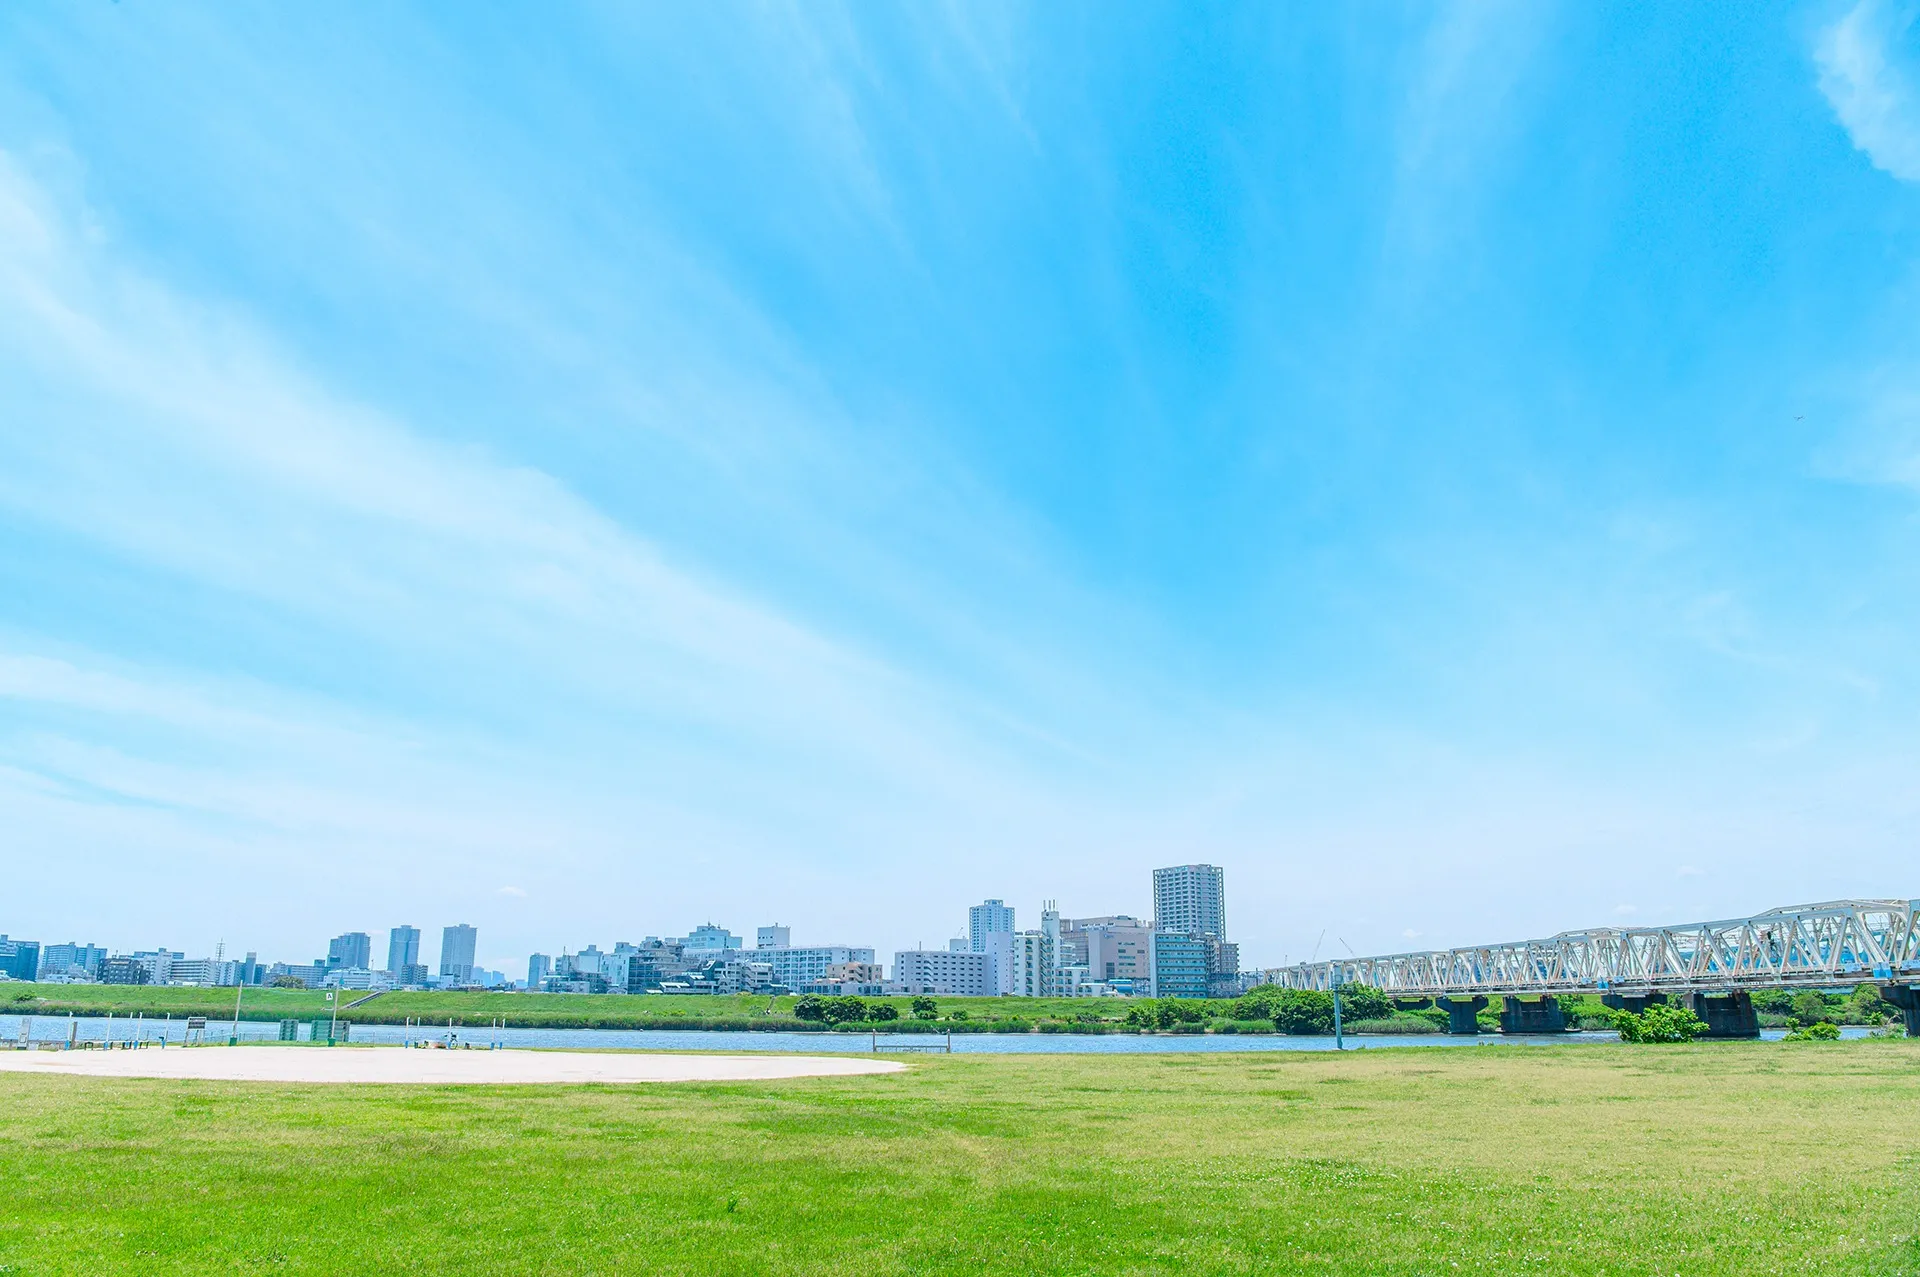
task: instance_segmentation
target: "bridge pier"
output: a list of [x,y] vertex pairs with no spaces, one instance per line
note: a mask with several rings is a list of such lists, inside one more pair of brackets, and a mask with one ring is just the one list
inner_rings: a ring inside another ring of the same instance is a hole
[[1648,1006],[1667,1003],[1666,993],[1650,992],[1643,994],[1625,994],[1607,993],[1602,996],[1602,1003],[1613,1010],[1623,1010],[1637,1015],[1644,1013]]
[[1709,1038],[1759,1038],[1760,1032],[1757,1015],[1753,1007],[1750,994],[1745,989],[1723,994],[1694,993],[1686,996],[1686,1001],[1693,1013],[1706,1023],[1707,1028],[1701,1036]]
[[1878,987],[1882,999],[1903,1013],[1906,1035],[1910,1038],[1920,1038],[1920,987],[1885,984]]
[[1550,995],[1531,1001],[1507,994],[1503,999],[1503,1008],[1500,1016],[1501,1032],[1508,1034],[1549,1034],[1566,1032],[1566,1017],[1556,998]]
[[1460,999],[1444,996],[1434,998],[1434,1004],[1449,1014],[1448,1033],[1458,1035],[1473,1035],[1479,1032],[1477,1013],[1488,1005],[1488,998],[1477,995],[1469,999]]

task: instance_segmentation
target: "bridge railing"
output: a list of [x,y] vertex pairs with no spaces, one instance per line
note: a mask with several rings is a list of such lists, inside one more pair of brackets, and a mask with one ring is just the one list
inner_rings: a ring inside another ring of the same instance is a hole
[[1564,933],[1543,939],[1295,965],[1266,972],[1270,982],[1286,987],[1323,991],[1348,984],[1370,985],[1397,996],[1707,991],[1770,987],[1829,987],[1874,980],[1920,982],[1920,900],[1848,900],[1776,909],[1746,918],[1654,928],[1601,928]]

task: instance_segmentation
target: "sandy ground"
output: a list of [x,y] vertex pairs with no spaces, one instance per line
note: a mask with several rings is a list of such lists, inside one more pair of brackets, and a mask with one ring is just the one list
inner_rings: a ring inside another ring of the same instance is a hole
[[0,1071],[49,1075],[307,1083],[504,1084],[609,1083],[755,1080],[888,1073],[903,1070],[902,1063],[861,1057],[679,1055],[515,1050],[459,1051],[344,1046],[331,1048],[260,1046],[124,1050],[0,1051]]

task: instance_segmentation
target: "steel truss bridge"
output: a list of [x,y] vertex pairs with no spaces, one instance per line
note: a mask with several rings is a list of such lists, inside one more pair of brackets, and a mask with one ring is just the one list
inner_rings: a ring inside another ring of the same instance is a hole
[[1920,981],[1920,900],[1850,900],[1781,908],[1739,919],[1655,928],[1602,928],[1562,933],[1545,939],[1295,965],[1269,972],[1270,983],[1297,989],[1326,991],[1350,984],[1368,985],[1402,999],[1487,996],[1528,997],[1590,993],[1632,997],[1653,994],[1722,994],[1783,987],[1832,988],[1867,982],[1908,986],[1892,991],[1907,1001]]

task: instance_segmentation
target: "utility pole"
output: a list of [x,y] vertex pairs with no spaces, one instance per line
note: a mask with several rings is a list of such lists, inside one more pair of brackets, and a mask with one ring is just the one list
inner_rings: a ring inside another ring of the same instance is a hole
[[241,998],[245,987],[236,979],[236,1000],[232,1030],[229,1043],[230,1046],[237,1046],[238,1034],[238,1026],[241,1004]]

